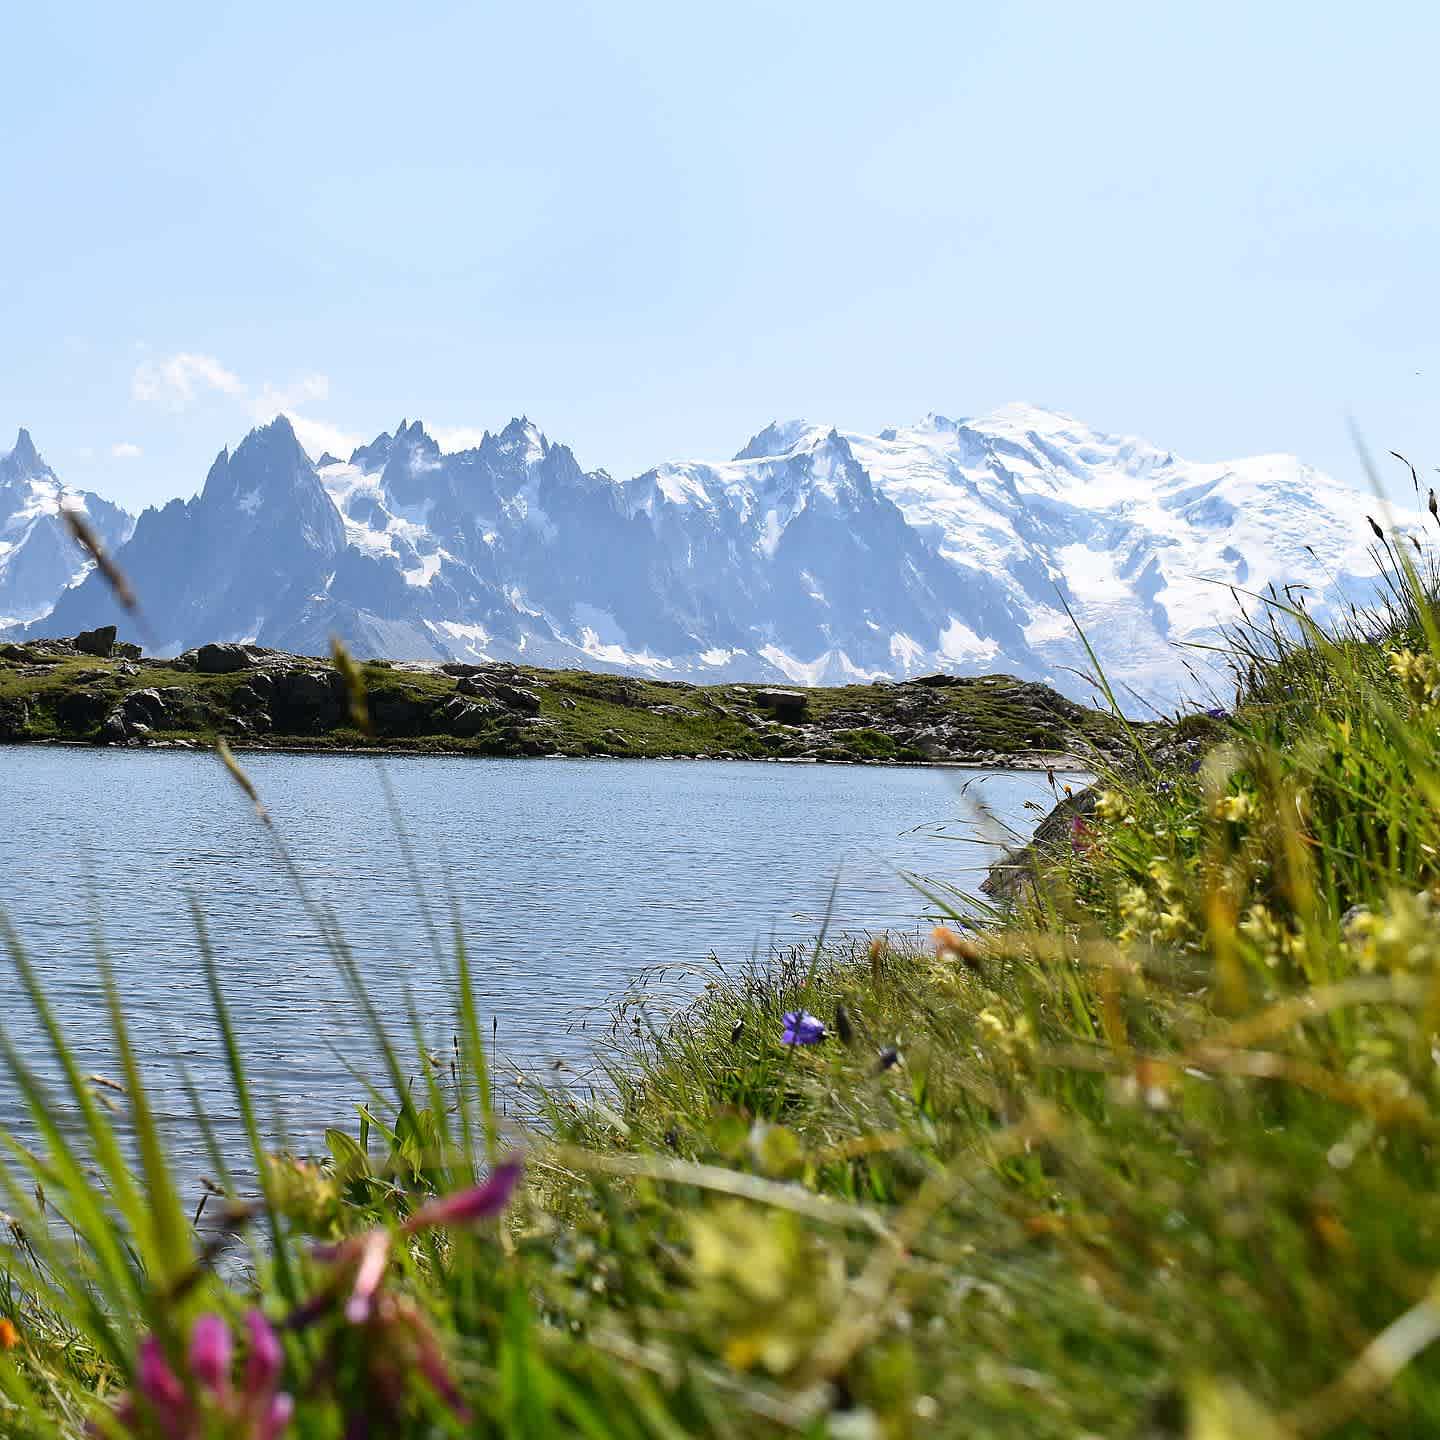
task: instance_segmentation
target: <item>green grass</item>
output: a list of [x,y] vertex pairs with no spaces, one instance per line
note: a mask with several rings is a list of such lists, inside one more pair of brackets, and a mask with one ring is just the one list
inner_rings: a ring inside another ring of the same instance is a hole
[[[363,1118],[337,1120],[310,1157],[272,1156],[252,1120],[249,1153],[211,1157],[230,1195],[193,1225],[133,1069],[122,1098],[98,1091],[53,1025],[62,1092],[41,1094],[25,1057],[6,1051],[11,1084],[28,1098],[33,1151],[1,1134],[0,1202],[13,1223],[0,1294],[16,1343],[0,1352],[0,1434],[78,1436],[133,1378],[141,1336],[156,1335],[180,1373],[198,1316],[260,1306],[283,1331],[294,1435],[339,1437],[362,1415],[376,1434],[628,1437],[1166,1437],[1223,1440],[1432,1436],[1440,1421],[1440,1020],[1440,646],[1430,604],[1401,570],[1388,611],[1327,635],[1272,604],[1230,638],[1247,696],[1231,717],[1145,733],[1150,752],[1114,762],[1094,811],[1033,859],[1031,879],[1003,911],[959,898],[933,946],[807,947],[716,978],[691,1007],[668,1017],[641,985],[599,1037],[607,1081],[581,1094],[493,1075],[461,937],[451,953],[454,1014],[376,1015],[333,915],[312,911],[386,1060]],[[713,724],[696,692],[575,673],[553,679],[544,698],[588,736],[620,728],[637,748],[656,742],[645,702],[681,705],[665,729]],[[426,1199],[465,1190],[514,1147],[526,1153],[525,1180],[503,1217],[406,1233]],[[362,1236],[391,1243],[385,1278],[368,1319],[346,1320]],[[196,1436],[248,1434],[205,1386],[193,1377]],[[783,1014],[799,1008],[826,1021],[828,1038],[810,1047],[782,1045]],[[956,690],[1012,727],[1022,698],[997,684]],[[885,759],[885,731],[835,722],[845,747]],[[462,1420],[432,1380],[440,1360],[469,1411]],[[811,700],[849,716],[859,700],[835,690]],[[218,1024],[228,1033],[227,999],[209,966]],[[246,1101],[245,1057],[231,1046],[234,1088]],[[30,1004],[49,1014],[11,938]],[[372,693],[405,678],[367,666]],[[539,938],[536,963],[566,939]],[[276,868],[295,881],[279,836]],[[336,1261],[314,1247],[350,1241]]]
[[[504,711],[490,715],[474,735],[450,734],[439,708],[457,692],[455,677],[372,662],[362,667],[372,712],[401,703],[428,718],[361,732],[345,719],[323,726],[249,734],[234,719],[245,711],[231,700],[248,674],[207,675],[145,661],[135,675],[126,677],[117,661],[87,658],[50,663],[50,658],[33,651],[27,661],[0,652],[0,735],[23,740],[93,740],[103,717],[131,690],[180,688],[195,704],[193,720],[181,728],[159,727],[148,740],[208,743],[223,735],[234,744],[309,749],[355,748],[490,755],[532,754],[826,759],[856,762],[915,763],[926,758],[912,742],[918,729],[957,721],[968,753],[1081,752],[1118,745],[1122,731],[1111,716],[1067,701],[1052,691],[1005,676],[972,677],[944,687],[859,685],[808,690],[806,729],[776,723],[754,697],[767,687],[752,685],[703,686],[576,671],[519,670],[523,683],[540,697],[540,728]],[[18,701],[25,705],[25,725],[6,722]]]

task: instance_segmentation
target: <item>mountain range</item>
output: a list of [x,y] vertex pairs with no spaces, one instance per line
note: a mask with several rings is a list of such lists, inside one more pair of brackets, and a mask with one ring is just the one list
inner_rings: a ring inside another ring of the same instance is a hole
[[66,490],[37,452],[29,433],[22,427],[12,451],[0,457],[0,626],[34,620],[50,612],[62,591],[84,578],[89,566],[66,529],[60,514],[62,492],[68,503],[85,514],[97,535],[110,550],[122,546],[134,529],[134,519],[121,508],[89,492]]
[[55,519],[61,487],[25,434],[0,466],[0,611],[30,635],[63,635],[111,622],[162,654],[221,639],[322,654],[336,633],[360,655],[433,660],[487,658],[705,680],[777,680],[806,685],[919,674],[1011,672],[1089,698],[1083,629],[1116,686],[1165,704],[1192,685],[1186,674],[1236,612],[1237,592],[1303,585],[1317,616],[1373,583],[1362,496],[1287,454],[1201,464],[1045,409],[1015,404],[978,420],[930,415],[914,426],[867,435],[796,421],[768,425],[726,462],[670,461],[626,481],[582,466],[523,416],[471,448],[446,454],[418,421],[404,422],[343,458],[307,455],[283,416],[218,455],[197,495],[130,517],[95,496],[77,494],[142,600],[148,638],[116,606],[102,578],[84,571]]

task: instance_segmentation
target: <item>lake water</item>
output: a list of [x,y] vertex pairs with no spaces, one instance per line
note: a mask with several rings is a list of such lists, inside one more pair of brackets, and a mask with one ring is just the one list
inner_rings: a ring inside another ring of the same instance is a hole
[[[976,836],[977,800],[1018,830],[1029,830],[1049,798],[1044,775],[753,763],[435,758],[385,762],[431,912],[447,936],[453,914],[463,926],[487,1031],[493,1023],[506,1070],[537,1070],[558,1060],[582,1074],[590,1038],[581,1021],[652,965],[670,965],[669,995],[697,989],[710,954],[731,965],[816,935],[834,888],[831,933],[914,932],[927,904],[898,872],[909,870],[973,892],[993,847],[936,836]],[[304,1148],[326,1124],[351,1124],[363,1090],[346,1066],[374,1072],[364,1029],[317,929],[277,861],[273,841],[213,756],[176,752],[0,747],[0,903],[38,968],[86,1069],[112,1066],[95,962],[97,932],[113,961],[160,1109],[184,1161],[200,1163],[175,1061],[183,1061],[225,1132],[234,1122],[188,905],[192,895],[205,915],[263,1110]],[[414,997],[432,1045],[443,1050],[454,1030],[446,971],[435,959],[376,761],[367,757],[261,754],[242,757],[312,898],[337,912],[377,1004],[403,1034],[407,992]],[[11,965],[0,960],[0,1017],[25,1056],[51,1074]],[[0,1125],[20,1122],[16,1086],[0,1075]]]

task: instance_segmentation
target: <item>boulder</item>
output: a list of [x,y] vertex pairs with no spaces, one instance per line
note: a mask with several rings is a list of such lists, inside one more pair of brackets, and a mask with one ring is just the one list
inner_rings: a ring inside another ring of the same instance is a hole
[[537,714],[541,707],[540,697],[533,690],[499,680],[487,675],[469,675],[457,681],[456,694],[465,696],[496,701],[507,708],[527,714]]
[[119,711],[127,727],[132,729],[138,725],[148,728],[156,728],[164,725],[167,717],[166,703],[155,689],[143,689],[130,692],[120,702]]
[[213,674],[234,673],[251,667],[253,660],[244,646],[230,643],[212,643],[201,646],[196,653],[196,668],[200,673]]
[[159,687],[155,692],[163,704],[166,719],[171,728],[194,728],[205,724],[207,720],[207,710],[200,697],[193,690],[180,686]]
[[64,693],[56,707],[56,717],[62,730],[75,736],[92,736],[103,721],[111,708],[109,699],[103,694],[94,690],[78,689]]
[[25,735],[29,724],[29,713],[27,703],[18,697],[0,699],[0,741],[19,739]]
[[373,696],[370,700],[370,713],[375,727],[382,735],[411,735],[423,732],[431,714],[431,702],[425,699],[401,694]]
[[803,717],[808,706],[808,697],[801,692],[784,690],[760,690],[753,693],[753,701],[756,706],[770,711],[780,720],[792,723]]
[[142,658],[142,647],[138,644],[127,642],[116,642],[111,653],[114,657],[136,662]]
[[105,719],[101,726],[100,733],[100,739],[107,743],[123,743],[128,737],[128,729],[122,712],[118,709],[111,712]]
[[311,731],[328,728],[339,723],[346,708],[341,677],[337,673],[298,669],[276,672],[274,679],[274,699],[273,710],[276,726],[282,731]]
[[117,630],[114,624],[79,633],[73,639],[72,643],[76,651],[101,658],[110,658],[114,650]]
[[509,708],[531,714],[538,713],[541,707],[540,697],[534,691],[516,686],[497,682],[490,687],[490,693],[496,699]]
[[447,701],[441,712],[447,732],[461,738],[469,738],[479,733],[486,725],[493,711],[493,707],[456,696]]

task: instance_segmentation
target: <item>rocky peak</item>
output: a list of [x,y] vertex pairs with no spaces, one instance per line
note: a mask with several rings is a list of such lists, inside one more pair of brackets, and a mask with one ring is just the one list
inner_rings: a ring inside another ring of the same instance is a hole
[[16,442],[9,454],[0,458],[0,484],[34,478],[53,478],[53,473],[40,456],[27,429],[21,427],[18,432]]
[[790,451],[812,427],[807,421],[797,418],[786,421],[773,421],[751,439],[735,456],[735,460],[774,458]]

